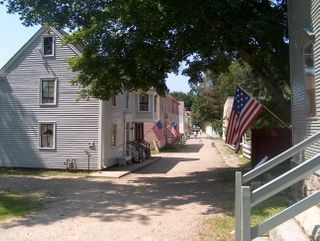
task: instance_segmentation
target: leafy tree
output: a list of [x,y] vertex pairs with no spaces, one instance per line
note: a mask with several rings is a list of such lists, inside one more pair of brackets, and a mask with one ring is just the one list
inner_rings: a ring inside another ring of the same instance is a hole
[[55,1],[29,0],[2,0],[8,7],[10,13],[19,13],[24,25],[47,24],[59,27],[67,27],[75,31],[67,39],[68,43],[78,44],[84,47],[82,56],[74,59],[70,62],[72,69],[80,72],[75,82],[83,87],[82,95],[88,95],[106,99],[124,89],[130,90],[139,89],[145,90],[152,86],[161,94],[167,91],[165,80],[169,72],[177,72],[181,61],[186,61],[186,66],[183,73],[190,77],[190,82],[195,84],[202,81],[204,71],[209,70],[216,74],[225,71],[230,61],[243,60],[251,66],[255,75],[259,76],[265,86],[274,97],[282,115],[289,120],[290,116],[290,104],[284,95],[283,90],[288,89],[289,81],[286,0],[254,0],[250,1],[236,0],[232,1],[220,0],[178,0],[174,1],[164,0],[112,0],[108,1],[96,0],[59,0]]
[[173,96],[173,97],[179,101],[184,101],[184,104],[187,110],[190,110],[194,99],[194,95],[190,92],[187,93],[174,91],[174,92],[169,93]]
[[219,103],[218,93],[215,85],[211,81],[205,80],[204,83],[199,86],[197,90],[197,94],[194,99],[193,104],[191,108],[192,122],[196,125],[202,127],[209,123],[211,124],[214,120],[221,120],[222,116],[223,104]]
[[[219,105],[223,106],[225,101],[228,96],[234,96],[235,92],[236,86],[239,85],[243,88],[250,94],[257,99],[269,109],[273,112],[280,116],[281,116],[281,112],[276,104],[275,98],[271,94],[269,90],[264,86],[262,80],[258,78],[253,74],[252,69],[248,64],[242,64],[238,62],[233,62],[229,67],[227,72],[221,74],[217,77],[211,73],[207,73],[207,78],[212,79],[214,84],[217,95]],[[255,123],[253,127],[272,127],[281,126],[281,123],[272,115],[268,112],[264,110]]]

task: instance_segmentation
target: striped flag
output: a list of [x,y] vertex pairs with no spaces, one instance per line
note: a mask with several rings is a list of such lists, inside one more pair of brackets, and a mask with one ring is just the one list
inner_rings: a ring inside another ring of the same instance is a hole
[[153,131],[159,142],[160,141],[164,139],[164,137],[162,128],[162,124],[160,120],[152,127],[152,129]]
[[173,121],[167,128],[171,134],[175,137],[179,136],[178,135],[178,133],[176,129],[176,126]]
[[226,143],[230,144],[235,146],[235,150],[237,153],[240,147],[241,138],[245,132],[255,120],[258,115],[262,109],[262,104],[247,94],[244,90],[237,86],[232,109],[229,119],[228,127],[226,137]]

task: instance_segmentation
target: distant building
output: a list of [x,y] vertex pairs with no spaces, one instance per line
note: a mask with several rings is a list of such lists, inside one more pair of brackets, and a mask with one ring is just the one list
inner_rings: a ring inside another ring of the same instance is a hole
[[225,140],[226,138],[226,133],[228,126],[229,122],[229,118],[231,114],[234,98],[235,97],[227,97],[227,98],[224,104],[223,117],[223,122],[222,131],[223,129],[222,139]]
[[185,128],[184,126],[185,122],[185,110],[184,101],[179,101],[179,132],[180,134],[184,134]]

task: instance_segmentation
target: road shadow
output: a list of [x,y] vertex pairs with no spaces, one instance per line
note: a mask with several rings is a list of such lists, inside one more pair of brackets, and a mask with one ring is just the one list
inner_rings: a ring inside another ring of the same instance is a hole
[[43,178],[27,176],[0,176],[1,189],[5,189],[17,192],[27,193],[38,192],[43,193],[45,208],[34,215],[28,215],[23,218],[7,222],[0,222],[0,226],[6,229],[21,226],[48,225],[65,219],[79,217],[91,217],[99,219],[104,222],[122,221],[139,222],[143,224],[148,224],[152,216],[158,216],[173,210],[179,210],[182,205],[193,203],[201,204],[208,207],[207,214],[219,213],[221,212],[230,211],[230,203],[233,199],[234,187],[233,180],[227,180],[220,174],[232,171],[233,170],[224,168],[203,172],[194,172],[187,176],[175,177],[150,177],[144,176],[137,178],[130,179],[124,182],[119,182],[111,180],[99,179],[71,178]]
[[165,174],[169,172],[171,170],[177,165],[182,162],[188,162],[193,161],[191,162],[201,161],[200,158],[196,158],[172,157],[167,157],[164,159],[161,158],[151,165],[141,169],[134,171],[134,173],[143,174]]

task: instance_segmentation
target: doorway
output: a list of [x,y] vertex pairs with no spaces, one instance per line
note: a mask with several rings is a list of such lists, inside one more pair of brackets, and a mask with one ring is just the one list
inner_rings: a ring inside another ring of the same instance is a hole
[[134,137],[135,140],[144,140],[144,124],[142,123],[134,123],[135,126],[134,131],[135,136]]

